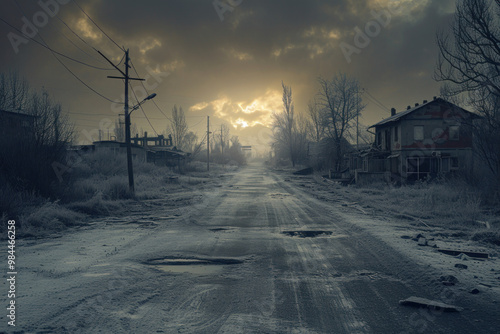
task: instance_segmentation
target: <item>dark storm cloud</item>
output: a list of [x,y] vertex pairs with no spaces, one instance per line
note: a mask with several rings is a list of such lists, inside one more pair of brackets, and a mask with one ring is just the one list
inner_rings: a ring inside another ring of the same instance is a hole
[[[355,46],[356,26],[363,31],[369,22],[376,21],[372,11],[379,13],[388,10],[395,1],[386,0],[340,1],[314,1],[282,0],[278,1],[244,0],[231,2],[239,5],[224,13],[222,22],[212,1],[125,1],[82,0],[77,1],[97,23],[120,45],[130,48],[132,58],[142,77],[154,70],[160,73],[170,72],[169,77],[162,77],[155,87],[158,96],[156,101],[168,112],[174,103],[183,105],[185,110],[197,104],[208,103],[208,108],[197,110],[200,115],[217,112],[210,103],[225,98],[235,105],[242,102],[244,107],[267,96],[279,99],[281,80],[294,88],[296,110],[303,110],[316,91],[317,76],[329,77],[341,70],[358,77],[365,88],[388,107],[394,106],[400,109],[409,104],[437,94],[438,85],[431,79],[436,57],[435,35],[437,27],[445,27],[450,18],[454,0],[402,1],[404,10],[400,15],[391,15],[390,22],[371,38],[368,46],[359,49],[348,62],[340,47],[342,42]],[[0,57],[2,71],[16,66],[36,86],[44,86],[74,112],[109,113],[110,118],[116,117],[109,103],[96,96],[72,77],[48,52],[32,42],[21,45],[19,54],[14,52],[6,35],[12,29],[0,23],[2,53]],[[60,6],[59,16],[91,44],[118,62],[122,54],[84,15],[73,2]],[[40,33],[54,49],[93,64],[102,65],[68,42],[68,37],[83,50],[95,57],[94,51],[82,44],[55,18],[51,18],[46,26],[40,28]],[[65,61],[75,73],[96,89],[113,99],[119,98],[122,93],[121,83],[104,78],[111,73],[90,69]],[[26,16],[30,21],[40,8],[36,2],[18,0],[24,12],[13,2],[3,1],[0,16],[18,27],[22,27],[21,17]],[[365,118],[368,123],[387,115],[382,111],[369,102]],[[157,110],[147,108],[159,130],[163,130],[166,124]],[[243,114],[249,122],[262,118],[262,109],[255,105],[256,112]],[[146,122],[140,126],[147,128]]]

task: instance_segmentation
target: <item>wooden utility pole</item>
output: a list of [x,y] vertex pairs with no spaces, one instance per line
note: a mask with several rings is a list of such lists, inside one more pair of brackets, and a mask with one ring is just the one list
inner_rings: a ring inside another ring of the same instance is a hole
[[127,155],[127,164],[129,184],[129,189],[133,195],[135,191],[134,180],[132,159],[131,146],[130,123],[130,119],[128,99],[129,87],[129,49],[127,49],[125,53],[125,103],[124,107],[125,115],[125,135]]
[[125,81],[125,99],[124,103],[125,121],[125,135],[127,155],[127,164],[129,185],[129,189],[132,194],[135,194],[134,180],[132,159],[131,146],[130,124],[129,101],[128,103],[129,93],[129,81],[132,80],[144,81],[146,79],[136,78],[129,78],[129,60],[130,62],[129,53],[129,48],[125,52],[125,73],[115,65],[105,56],[99,51],[98,52],[102,56],[115,68],[124,76],[122,77],[108,76],[108,78],[117,79],[121,79]]
[[359,150],[359,84],[356,88],[356,109],[356,150]]
[[210,135],[209,120],[209,116],[207,116],[207,171],[211,170],[210,169],[209,161],[210,159],[210,141],[209,139]]

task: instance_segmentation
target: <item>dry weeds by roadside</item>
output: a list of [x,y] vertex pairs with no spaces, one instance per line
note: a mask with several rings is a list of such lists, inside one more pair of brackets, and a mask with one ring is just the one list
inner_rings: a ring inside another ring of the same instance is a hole
[[361,187],[355,185],[349,186],[342,186],[331,180],[326,179],[319,175],[300,176],[292,175],[291,171],[283,170],[281,172],[286,181],[292,182],[318,199],[330,202],[338,202],[345,206],[353,206],[366,213],[391,217],[409,225],[431,228],[442,228],[448,230],[449,236],[496,245],[500,245],[500,212],[497,207],[483,203],[480,192],[463,182],[456,180],[445,183],[422,183],[397,187],[383,184]]
[[[159,199],[163,199],[163,205],[177,207],[191,204],[193,198],[198,196],[200,190],[218,185],[222,174],[235,170],[238,167],[213,165],[210,173],[206,172],[206,164],[194,161],[189,164],[189,173],[179,174],[174,172],[166,166],[157,166],[147,163],[135,163],[135,178],[136,191],[134,197],[129,193],[126,166],[119,158],[107,156],[103,154],[97,154],[87,157],[73,167],[64,184],[57,185],[59,196],[55,199],[44,198],[34,193],[18,192],[14,188],[7,187],[0,189],[0,199],[3,222],[15,218],[19,225],[18,237],[45,237],[72,227],[83,226],[88,224],[90,220],[99,217],[124,215],[133,210],[144,201]],[[6,229],[2,224],[0,230]]]

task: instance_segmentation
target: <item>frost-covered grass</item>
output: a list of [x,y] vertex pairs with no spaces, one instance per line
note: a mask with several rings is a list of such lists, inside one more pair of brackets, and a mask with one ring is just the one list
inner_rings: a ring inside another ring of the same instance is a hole
[[460,231],[464,237],[477,241],[482,241],[500,245],[500,218],[494,207],[484,203],[481,190],[458,179],[445,182],[437,183],[421,183],[396,187],[385,185],[344,188],[340,190],[348,195],[350,199],[362,205],[369,206],[379,212],[389,213],[398,218],[422,225]]
[[18,192],[7,185],[0,188],[0,207],[3,220],[0,230],[5,230],[7,219],[16,219],[19,223],[20,235],[42,235],[55,231],[59,231],[71,226],[84,225],[90,215],[92,217],[121,214],[130,201],[164,198],[178,192],[188,192],[198,188],[214,179],[217,175],[226,171],[235,170],[235,167],[211,165],[210,174],[206,170],[206,163],[194,162],[188,165],[180,176],[169,167],[134,161],[135,195],[129,191],[128,174],[125,156],[100,153],[84,155],[84,156],[71,166],[71,170],[63,175],[63,183],[56,185],[58,196],[50,200],[40,197],[33,193],[25,192]]
[[374,189],[370,188],[358,188],[354,195],[359,202],[368,201],[376,203],[376,207],[382,210],[415,217],[439,225],[443,224],[460,226],[469,225],[474,226],[480,218],[482,214],[481,197],[480,193],[463,184],[451,183],[443,184],[428,184],[410,185],[399,187],[392,187],[386,186]]

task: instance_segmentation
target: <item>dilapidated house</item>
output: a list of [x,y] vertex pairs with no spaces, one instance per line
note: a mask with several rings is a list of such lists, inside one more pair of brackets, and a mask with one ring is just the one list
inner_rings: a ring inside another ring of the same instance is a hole
[[17,140],[24,138],[29,137],[31,141],[34,134],[35,121],[36,117],[23,113],[0,110],[0,137],[4,140],[7,138],[14,138]]
[[395,109],[391,109],[391,116],[373,125],[368,129],[375,129],[375,141],[371,149],[363,152],[361,156],[363,165],[355,171],[357,184],[369,180],[378,179],[401,182],[417,180],[457,171],[471,172],[473,164],[473,140],[471,124],[473,120],[480,117],[441,98],[435,98],[431,101],[424,100],[422,104],[417,103],[414,107],[408,106],[406,110],[397,113]]

